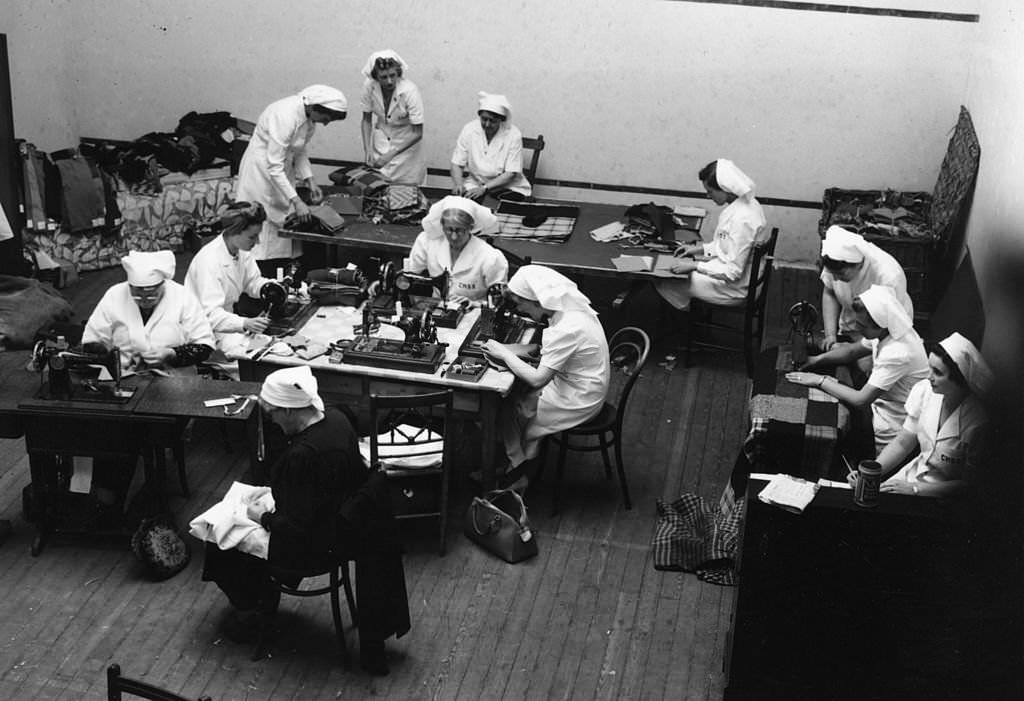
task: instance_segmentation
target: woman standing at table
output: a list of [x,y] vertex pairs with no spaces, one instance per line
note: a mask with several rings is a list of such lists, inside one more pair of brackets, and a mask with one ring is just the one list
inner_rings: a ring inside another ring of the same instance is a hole
[[418,87],[403,75],[408,66],[395,51],[388,49],[371,54],[361,72],[367,79],[364,85],[361,102],[363,115],[361,129],[366,164],[379,170],[390,182],[420,186],[425,180],[427,172],[425,159],[420,144],[423,134],[423,104]]
[[307,146],[318,125],[346,119],[348,102],[341,91],[325,85],[312,85],[293,95],[272,103],[261,114],[240,164],[235,195],[235,200],[261,203],[267,215],[259,241],[252,253],[265,275],[272,276],[276,268],[285,266],[302,253],[301,241],[281,237],[278,233],[289,213],[293,212],[300,221],[307,221],[310,216],[309,209],[296,192],[296,184],[303,184],[309,189],[311,199],[317,203],[323,196],[315,181],[307,152]]
[[518,313],[537,322],[548,322],[541,337],[539,366],[534,367],[520,358],[526,348],[503,344],[491,339],[485,345],[486,353],[507,366],[526,385],[526,390],[502,409],[499,426],[515,481],[511,487],[523,491],[536,476],[539,466],[535,460],[542,437],[585,423],[600,411],[607,395],[610,377],[609,351],[604,331],[587,297],[580,292],[575,283],[554,270],[538,265],[526,265],[519,269],[508,282],[507,295]]
[[[874,285],[852,301],[855,317],[854,328],[864,337],[860,342],[838,344],[826,353],[812,357],[800,371],[786,374],[787,380],[805,386],[816,387],[847,405],[856,408],[870,405],[876,455],[900,433],[906,414],[905,403],[913,386],[928,376],[929,367],[922,340],[912,327],[911,319],[893,291],[886,286]],[[859,389],[848,386],[829,376],[806,371],[851,363],[870,354],[872,360],[872,369],[865,385]]]
[[699,177],[708,195],[716,205],[725,206],[720,213],[711,242],[681,247],[675,254],[681,259],[672,265],[671,272],[677,275],[689,275],[684,278],[655,281],[655,288],[664,299],[677,309],[686,310],[693,297],[713,304],[738,305],[745,299],[750,275],[751,248],[764,240],[766,221],[762,208],[754,196],[755,183],[729,159],[717,159],[700,170]]
[[531,185],[523,173],[522,156],[522,132],[511,123],[511,107],[506,96],[479,92],[478,118],[466,124],[460,133],[451,160],[452,194],[464,196],[479,202],[488,194],[499,199],[523,200],[529,197],[532,191]]
[[503,254],[475,235],[479,233],[493,233],[497,231],[497,220],[491,210],[467,198],[456,196],[447,196],[433,206],[422,222],[423,230],[415,241],[406,264],[407,271],[419,273],[425,270],[429,276],[436,278],[446,272],[450,273],[449,286],[449,299],[456,302],[467,301],[475,302],[484,299],[490,286],[508,279],[508,263]]

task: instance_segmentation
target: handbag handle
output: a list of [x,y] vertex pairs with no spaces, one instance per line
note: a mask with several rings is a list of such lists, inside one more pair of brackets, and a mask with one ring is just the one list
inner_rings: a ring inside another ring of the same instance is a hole
[[496,497],[506,494],[511,495],[518,504],[520,511],[520,517],[512,517],[517,526],[521,532],[529,529],[527,521],[527,508],[521,496],[517,491],[510,489],[501,489],[488,492],[485,496],[485,501],[490,505]]
[[500,517],[497,513],[492,515],[487,526],[486,530],[481,530],[478,524],[477,514],[482,504],[488,503],[479,498],[474,498],[471,508],[471,517],[473,528],[476,534],[480,536],[488,535],[497,530],[500,526]]

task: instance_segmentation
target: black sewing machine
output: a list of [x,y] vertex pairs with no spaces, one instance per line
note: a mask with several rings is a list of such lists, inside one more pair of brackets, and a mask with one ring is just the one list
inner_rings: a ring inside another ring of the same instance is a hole
[[317,304],[311,301],[304,304],[300,303],[288,290],[296,289],[300,283],[296,282],[298,273],[298,264],[292,263],[288,274],[278,281],[268,281],[260,288],[260,297],[263,313],[269,318],[270,322],[264,333],[270,336],[290,335],[300,329],[316,310]]
[[[101,352],[88,352],[71,349],[62,336],[40,340],[35,344],[30,362],[30,368],[40,373],[40,388],[37,398],[82,401],[125,402],[135,394],[135,388],[121,387],[121,361],[119,349],[115,348]],[[101,368],[105,368],[111,379],[99,379]]]
[[479,318],[475,321],[459,350],[461,356],[484,357],[483,347],[488,340],[493,339],[503,344],[536,343],[542,328],[532,321],[514,313],[510,305],[505,300],[496,307],[481,307]]
[[339,340],[330,345],[330,361],[417,372],[434,373],[444,359],[446,344],[438,343],[436,329],[429,311],[423,311],[417,314],[405,312],[396,325],[405,333],[405,340],[384,339],[373,335],[379,331],[380,323],[371,304],[367,302],[364,306],[362,323],[355,328],[356,338]]
[[[462,304],[453,307],[447,303],[450,286],[450,274],[446,270],[440,275],[432,277],[404,271],[396,271],[393,264],[389,261],[382,264],[379,274],[379,293],[374,297],[373,306],[378,313],[396,315],[399,302],[403,313],[428,311],[432,315],[435,325],[444,328],[456,328],[460,322],[468,305]],[[435,296],[435,289],[441,292],[440,298]]]

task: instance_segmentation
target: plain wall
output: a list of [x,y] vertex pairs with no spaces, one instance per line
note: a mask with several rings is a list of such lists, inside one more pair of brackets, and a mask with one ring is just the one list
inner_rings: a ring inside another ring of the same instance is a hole
[[[757,183],[761,196],[818,201],[825,187],[931,189],[968,84],[968,57],[978,41],[978,24],[655,0],[522,0],[518,2],[394,1],[386,5],[352,0],[310,0],[299,5],[266,0],[179,1],[8,0],[0,10],[0,30],[9,33],[15,89],[15,117],[18,133],[46,150],[67,147],[81,135],[132,139],[148,131],[172,130],[185,112],[222,110],[254,120],[265,105],[310,83],[324,82],[342,89],[349,98],[351,119],[322,130],[311,147],[316,156],[361,159],[358,117],[362,64],[373,49],[394,48],[411,64],[407,75],[420,86],[426,105],[425,148],[430,166],[446,167],[457,130],[474,116],[477,90],[507,93],[513,103],[515,123],[527,134],[543,133],[549,144],[541,160],[540,177],[700,191],[695,172],[714,157],[732,157]],[[817,211],[774,207],[768,214],[785,232],[778,251],[780,259],[809,263],[817,258]],[[900,7],[975,13],[978,0],[905,0]],[[653,197],[540,191],[629,204]]]

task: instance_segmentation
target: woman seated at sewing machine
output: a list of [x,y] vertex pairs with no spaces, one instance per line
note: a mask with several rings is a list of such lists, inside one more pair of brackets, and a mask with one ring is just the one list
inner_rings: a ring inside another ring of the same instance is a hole
[[[913,386],[928,376],[929,366],[922,340],[913,328],[911,320],[894,292],[886,286],[874,285],[853,300],[856,330],[864,337],[860,342],[838,344],[825,353],[812,357],[800,371],[786,374],[786,379],[793,383],[817,388],[851,407],[871,406],[875,451],[876,455],[898,435],[906,417],[905,403]],[[866,383],[859,389],[843,384],[831,376],[806,371],[853,363],[869,354],[872,358],[872,369]]]
[[90,352],[97,352],[97,347],[119,349],[124,370],[163,369],[190,366],[206,360],[215,344],[210,324],[198,300],[182,285],[172,280],[177,262],[172,251],[146,252],[132,251],[121,260],[128,279],[109,288],[87,320],[82,339],[83,348]]
[[480,238],[476,234],[491,234],[497,232],[497,221],[491,210],[467,198],[451,195],[434,204],[422,222],[423,230],[415,241],[405,267],[408,272],[420,274],[424,271],[433,278],[449,273],[448,300],[454,302],[478,302],[485,299],[490,286],[508,279],[508,263],[502,253]]

